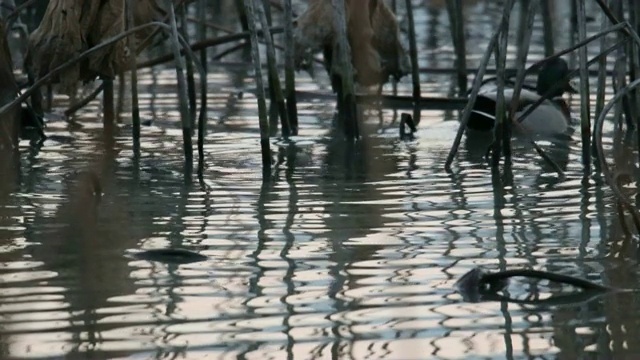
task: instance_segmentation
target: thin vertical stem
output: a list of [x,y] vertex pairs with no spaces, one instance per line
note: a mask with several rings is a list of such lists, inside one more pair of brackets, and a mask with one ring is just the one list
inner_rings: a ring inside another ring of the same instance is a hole
[[520,96],[526,73],[526,64],[535,17],[539,5],[538,1],[532,0],[528,0],[527,9],[521,8],[521,13],[525,14],[521,24],[520,31],[519,45],[516,63],[517,70],[513,94],[510,106],[509,118],[505,125],[503,141],[505,158],[505,161],[509,161],[511,154],[511,133],[512,125],[519,101]]
[[241,24],[241,26],[243,31],[248,31],[250,26],[249,21],[251,17],[247,14],[246,7],[246,2],[244,7],[240,1],[235,1],[237,13]]
[[[127,45],[129,49],[130,84],[131,98],[132,124],[132,133],[134,154],[138,154],[140,149],[140,120],[139,101],[137,85],[137,76],[135,35],[130,35],[127,39]],[[128,30],[134,27],[134,9],[133,0],[126,0],[127,9],[126,14],[127,18],[126,25],[127,30]],[[123,84],[124,82],[124,77],[121,77]]]
[[[199,37],[201,41],[205,40],[207,37],[207,32],[208,28],[206,23],[207,17],[207,0],[202,0],[198,2],[198,14],[199,24],[198,29],[199,33]],[[207,74],[208,70],[207,47],[203,47],[203,48],[200,52],[200,62],[204,72]]]
[[184,58],[180,55],[179,35],[177,27],[175,11],[171,0],[165,0],[166,7],[169,12],[169,21],[171,28],[171,45],[174,56],[177,78],[179,105],[183,131],[183,145],[185,157],[186,175],[190,175],[193,167],[193,151],[191,135],[192,133],[191,120],[187,90],[187,84],[184,72],[185,66]]
[[[591,154],[590,150],[591,130],[590,111],[589,88],[589,80],[587,63],[588,61],[586,45],[578,48],[579,60],[581,111],[582,152],[584,171],[584,175],[587,176],[591,173]],[[575,0],[577,4],[578,40],[579,41],[586,39],[586,19],[585,0]]]
[[252,20],[247,22],[250,34],[251,52],[254,66],[257,91],[259,122],[260,128],[262,161],[263,167],[263,179],[268,181],[271,167],[271,155],[269,135],[269,126],[263,81],[257,29],[256,28],[255,14],[254,4],[253,0],[244,0],[244,9],[248,18]]
[[[118,73],[118,94],[116,106],[116,115],[118,123],[120,123],[122,114],[124,111],[124,101],[126,90],[126,84],[125,73],[126,72],[122,71]],[[130,44],[126,45],[130,47]]]
[[446,0],[450,23],[450,28],[454,46],[456,57],[456,65],[459,93],[461,96],[467,92],[467,81],[466,58],[466,51],[464,31],[464,24],[462,4],[461,0]]
[[[640,75],[640,68],[638,46],[632,42],[629,42],[627,46],[629,63],[629,82],[635,81]],[[638,23],[640,19],[638,19],[639,13],[637,1],[632,0],[628,0],[627,4],[628,4],[629,23],[632,31],[633,30],[637,29]],[[640,93],[635,88],[629,96],[631,100],[630,103],[630,110],[632,119],[638,119],[638,115],[640,103]],[[634,125],[634,121],[629,121],[628,125]],[[638,134],[640,140],[640,133],[639,135]]]
[[267,54],[268,75],[270,92],[271,103],[276,105],[281,122],[281,128],[282,136],[286,138],[291,135],[291,130],[289,124],[284,96],[282,90],[278,74],[275,51],[268,21],[265,11],[265,8],[269,7],[270,5],[268,0],[262,0],[262,5],[256,4],[257,9],[256,13],[261,24],[263,37],[267,48],[266,54]]
[[[196,126],[196,94],[194,72],[194,67],[191,61],[186,61],[187,84],[190,113],[191,129],[192,131],[191,136],[193,136],[193,132]],[[178,7],[179,13],[181,26],[180,27],[180,32],[183,38],[188,41],[188,31],[187,26],[188,24],[186,14],[186,3],[184,2]]]
[[[605,94],[607,67],[607,57],[605,56],[599,57],[598,64],[597,91],[595,109],[595,118],[599,117],[601,113],[605,103]],[[599,41],[600,53],[602,53],[607,47],[607,41],[606,36],[602,36]],[[601,30],[604,31],[607,27],[608,23],[608,19],[603,15],[601,17]],[[592,145],[595,150],[595,131],[592,140]]]
[[115,116],[114,95],[113,78],[106,76],[102,77],[102,81],[104,85],[103,96],[103,124],[105,132],[112,134],[114,129]]
[[542,0],[542,9],[543,29],[544,47],[545,57],[548,57],[554,54],[554,44],[553,23],[551,7],[551,0]]
[[419,67],[417,51],[417,46],[415,29],[415,25],[411,0],[405,0],[405,4],[407,13],[407,18],[408,24],[410,56],[412,65],[413,98],[416,103],[418,102],[421,96],[420,82],[419,73]]
[[295,53],[293,35],[293,19],[292,0],[284,0],[284,16],[285,26],[284,33],[286,46],[285,47],[285,85],[287,112],[292,135],[298,135],[298,130],[297,103],[295,87],[295,66],[294,62]]
[[458,130],[451,149],[450,150],[445,163],[445,169],[449,172],[451,169],[451,165],[459,147],[463,135],[470,117],[472,108],[477,98],[484,75],[486,72],[488,63],[497,43],[500,32],[500,28],[498,28],[491,37],[479,66],[478,71],[474,80],[468,102],[463,111]]
[[503,136],[505,119],[506,119],[505,112],[506,112],[504,92],[506,73],[505,75],[507,46],[509,27],[510,15],[514,5],[514,0],[508,0],[505,5],[503,12],[502,19],[499,26],[500,35],[498,38],[498,45],[495,52],[496,56],[496,66],[497,70],[496,77],[497,82],[496,115],[494,134],[494,141],[492,153],[492,167],[497,168],[500,160],[504,138]]
[[339,79],[339,83],[337,89],[338,110],[345,133],[348,140],[353,141],[359,137],[357,109],[355,99],[355,88],[352,63],[351,48],[348,39],[345,2],[344,0],[331,0],[333,9],[334,24],[336,31],[336,47],[333,58],[331,72],[333,77]]

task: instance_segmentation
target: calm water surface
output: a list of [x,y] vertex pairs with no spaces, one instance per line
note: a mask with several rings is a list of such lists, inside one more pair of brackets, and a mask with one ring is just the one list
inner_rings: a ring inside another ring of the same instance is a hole
[[[333,102],[306,100],[299,105],[301,134],[287,141],[274,137],[271,145],[277,160],[271,183],[261,182],[257,111],[250,67],[210,65],[209,131],[206,141],[206,187],[184,181],[174,71],[160,68],[140,73],[143,110],[142,150],[139,159],[132,155],[129,120],[124,118],[112,141],[103,135],[99,102],[94,102],[69,122],[51,117],[46,131],[50,137],[38,151],[23,142],[18,166],[2,158],[0,194],[0,358],[5,359],[206,359],[351,358],[355,359],[632,358],[640,352],[638,295],[627,292],[562,306],[533,306],[495,302],[467,303],[455,292],[454,282],[477,265],[491,270],[524,266],[572,275],[619,287],[636,288],[638,273],[632,252],[621,259],[606,256],[613,251],[625,251],[611,193],[597,175],[584,184],[582,177],[579,130],[564,144],[541,143],[567,172],[563,180],[524,144],[516,144],[512,173],[495,186],[476,144],[466,138],[449,174],[442,167],[458,126],[456,112],[424,111],[415,141],[398,140],[398,111],[368,112],[362,142],[349,149],[332,132]],[[446,12],[433,1],[433,7],[416,10],[422,67],[451,67],[453,57]],[[467,10],[469,65],[475,67],[501,9],[495,2],[469,1]],[[137,249],[181,247],[209,256],[209,260],[180,266],[134,259],[126,254]],[[546,283],[515,282],[508,288],[513,297],[524,298],[532,291],[545,298],[566,289]],[[453,76],[422,74],[423,94],[443,96],[453,94]],[[316,81],[304,73],[299,75],[298,89],[329,93],[327,80],[319,67]],[[90,196],[89,170],[98,173],[105,194],[97,206]],[[541,58],[541,33],[537,27],[531,59]],[[560,33],[567,34],[566,9],[559,8],[557,22]],[[70,101],[61,95],[55,103],[59,113]],[[410,78],[399,84],[400,93],[410,94]],[[613,142],[611,133],[605,141],[608,150]],[[566,46],[568,39],[560,38],[558,46]],[[589,24],[594,32],[600,20]]]

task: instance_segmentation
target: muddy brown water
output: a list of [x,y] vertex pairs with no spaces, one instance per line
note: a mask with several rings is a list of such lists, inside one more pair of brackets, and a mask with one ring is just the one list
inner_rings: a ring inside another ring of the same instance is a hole
[[[0,179],[0,359],[93,359],[116,358],[149,359],[312,358],[376,359],[631,358],[640,351],[637,339],[640,312],[636,293],[611,294],[571,305],[542,307],[495,302],[467,303],[454,291],[455,280],[475,266],[495,269],[524,266],[576,276],[619,287],[636,288],[639,274],[633,251],[619,258],[604,257],[619,247],[622,236],[610,190],[597,175],[583,183],[579,128],[567,142],[541,143],[567,173],[562,180],[525,144],[515,143],[512,176],[496,187],[474,139],[466,139],[449,175],[442,167],[458,126],[456,111],[424,111],[415,141],[398,140],[398,111],[370,112],[363,126],[364,140],[349,150],[332,131],[333,102],[306,100],[299,104],[301,134],[287,141],[273,137],[271,146],[278,161],[271,184],[261,182],[257,112],[250,67],[209,65],[209,124],[206,146],[206,188],[184,182],[174,71],[160,67],[140,73],[143,126],[140,157],[134,156],[126,117],[111,140],[103,137],[99,102],[93,102],[70,122],[50,118],[46,131],[50,137],[39,151],[22,142],[18,170],[4,162]],[[422,67],[452,67],[453,57],[446,12],[435,1],[430,9],[422,7],[416,11]],[[473,1],[467,7],[469,65],[476,65],[502,8],[490,1]],[[125,256],[130,250],[181,247],[207,256],[209,260],[179,265],[139,260]],[[548,283],[532,284],[520,281],[509,286],[510,295],[522,298],[533,292],[544,298],[568,290]],[[424,95],[445,96],[452,94],[454,76],[422,74]],[[104,195],[95,208],[85,186],[87,168],[100,173]],[[299,73],[298,89],[327,92],[330,84],[319,66],[317,80]],[[559,7],[556,22],[561,34],[557,46],[567,46],[567,9]],[[541,31],[537,26],[531,59],[542,57]],[[613,126],[607,123],[605,145],[612,158]],[[399,93],[410,94],[410,78],[399,83]],[[58,95],[55,104],[58,111],[68,105],[69,99]],[[570,100],[576,110],[579,98]],[[598,21],[588,24],[595,32]],[[224,61],[242,61],[237,56]]]

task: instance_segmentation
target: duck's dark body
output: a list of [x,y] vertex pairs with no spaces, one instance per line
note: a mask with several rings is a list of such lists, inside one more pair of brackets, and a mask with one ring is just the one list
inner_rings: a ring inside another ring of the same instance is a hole
[[[570,128],[570,117],[567,105],[562,98],[562,94],[567,91],[575,92],[567,82],[556,87],[557,82],[564,80],[569,71],[565,61],[558,58],[549,61],[540,71],[536,88],[534,89],[523,87],[520,95],[516,112],[513,117],[515,123],[514,132],[522,132],[532,135],[553,136],[567,133]],[[467,128],[478,131],[491,131],[495,126],[497,91],[497,87],[494,81],[487,81],[482,87],[474,104]],[[525,118],[520,117],[524,112],[543,95],[548,92],[552,93],[552,99],[545,100]],[[505,87],[504,94],[507,110],[509,112],[514,93],[511,83]]]

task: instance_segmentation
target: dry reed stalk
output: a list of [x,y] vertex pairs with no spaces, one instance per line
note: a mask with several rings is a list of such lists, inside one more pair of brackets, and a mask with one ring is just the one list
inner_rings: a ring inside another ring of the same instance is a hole
[[[496,62],[497,94],[495,115],[496,114],[492,152],[492,167],[498,169],[500,159],[502,154],[503,140],[504,142],[503,134],[506,117],[506,110],[504,93],[506,74],[505,76],[507,46],[509,29],[510,15],[514,5],[514,0],[507,0],[504,6],[502,17],[499,27],[498,45],[495,50]],[[507,142],[511,142],[509,137]]]
[[407,13],[408,29],[409,35],[410,55],[412,70],[412,76],[413,96],[416,103],[418,102],[421,95],[419,67],[417,51],[417,45],[415,29],[415,25],[411,0],[405,0],[405,4]]
[[[582,155],[584,174],[587,177],[591,171],[591,157],[590,146],[591,134],[590,105],[589,80],[587,63],[588,61],[587,48],[585,44],[578,49],[579,59],[580,86],[581,114]],[[586,17],[585,0],[577,0],[577,6],[578,38],[582,42],[586,37]]]
[[260,137],[263,171],[263,179],[266,180],[269,178],[271,167],[271,155],[269,135],[269,123],[268,119],[263,80],[262,75],[261,62],[258,38],[258,32],[256,28],[257,19],[255,13],[255,5],[254,0],[244,0],[244,8],[248,19],[252,19],[248,22],[251,44],[251,52],[254,66],[257,91],[258,112],[259,116]]
[[[352,51],[349,42],[347,27],[347,17],[345,4],[345,0],[331,0],[333,19],[336,39],[331,68],[332,77],[337,78],[339,83],[337,89],[339,116],[347,139],[353,141],[359,138],[358,117],[355,96],[354,72],[351,60],[352,58]],[[366,54],[353,54],[358,56],[361,60],[354,58],[354,62],[359,69],[365,69],[357,65],[361,62],[366,63]],[[369,29],[360,29],[364,31]]]
[[467,88],[466,51],[464,25],[464,17],[462,4],[462,0],[446,0],[447,11],[449,16],[450,27],[456,58],[455,67],[457,71],[457,78],[460,97],[467,92]]
[[[267,62],[269,86],[270,91],[269,92],[272,103],[272,105],[276,105],[281,124],[281,133],[283,137],[288,138],[291,134],[291,130],[288,119],[285,101],[278,73],[276,55],[271,34],[267,31],[263,31],[263,37],[266,47]],[[269,22],[265,8],[269,6],[268,1],[263,0],[261,5],[256,3],[257,9],[256,13],[261,24],[263,30],[269,29]]]
[[524,82],[527,57],[530,46],[530,42],[533,30],[533,25],[539,4],[536,0],[528,2],[528,6],[526,12],[521,9],[521,13],[525,14],[521,23],[519,45],[515,66],[517,70],[514,86],[514,91],[510,105],[509,118],[506,123],[503,142],[504,148],[505,161],[510,160],[511,152],[510,142],[511,138],[511,125],[515,119],[514,118],[517,109],[522,88]]
[[175,12],[171,0],[165,0],[166,7],[169,9],[169,22],[171,29],[171,46],[174,56],[177,79],[177,90],[179,102],[179,108],[181,116],[183,137],[183,147],[185,158],[186,174],[190,175],[193,164],[193,150],[191,137],[193,133],[189,104],[187,84],[184,72],[185,68],[185,63],[180,53],[179,35],[177,27]]
[[[140,144],[140,127],[141,125],[140,112],[138,90],[137,86],[138,80],[136,64],[136,55],[131,52],[129,60],[130,81],[131,103],[132,127],[133,149],[135,154],[139,154]],[[134,21],[133,0],[126,0],[126,29],[129,30],[134,27]],[[129,51],[132,52],[135,48],[135,40],[133,36],[127,37]],[[124,91],[122,91],[119,98],[119,102],[124,96]],[[124,78],[121,76],[121,84],[124,84]]]
[[491,56],[497,43],[501,29],[500,27],[492,34],[484,54],[479,64],[478,71],[474,80],[468,102],[463,111],[458,130],[452,146],[448,154],[445,164],[445,170],[450,171],[451,169],[451,165],[459,147],[463,135],[466,129],[471,113],[472,107],[476,100],[482,83],[482,80],[487,69],[487,66]]
[[284,13],[285,29],[284,33],[286,46],[285,47],[285,93],[287,110],[287,114],[292,135],[298,135],[298,124],[297,103],[295,87],[295,55],[293,31],[293,19],[292,0],[284,0]]
[[543,36],[545,57],[548,57],[555,53],[554,48],[553,20],[552,15],[551,6],[552,0],[541,0],[542,8],[541,6],[542,11],[543,27]]
[[[193,136],[196,126],[196,95],[194,71],[194,65],[190,60],[185,63],[186,67],[186,74],[187,90],[190,113],[189,111],[191,126],[190,124],[191,132],[191,136]],[[180,20],[180,28],[179,30],[182,37],[188,42],[188,31],[186,15],[186,2],[184,2],[177,7]]]

